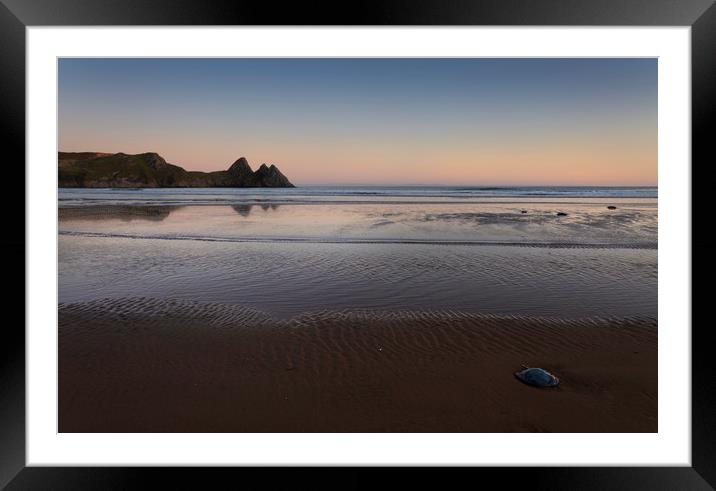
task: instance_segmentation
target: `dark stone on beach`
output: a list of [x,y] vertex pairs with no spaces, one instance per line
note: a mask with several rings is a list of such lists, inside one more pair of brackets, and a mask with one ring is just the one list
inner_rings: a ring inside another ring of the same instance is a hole
[[612,210],[614,210],[618,208],[615,206],[609,205],[611,206],[607,206],[607,209]]
[[541,368],[526,368],[523,370],[515,373],[515,377],[519,380],[528,385],[542,388],[549,387],[555,387],[559,385],[559,379],[547,371]]
[[527,212],[527,210],[521,210],[522,215],[523,214],[526,214]]
[[555,215],[560,216],[567,216],[567,213],[561,212],[559,212]]

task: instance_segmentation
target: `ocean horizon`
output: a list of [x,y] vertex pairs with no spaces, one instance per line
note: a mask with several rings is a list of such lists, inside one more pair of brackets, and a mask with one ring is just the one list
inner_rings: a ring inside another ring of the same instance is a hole
[[523,198],[527,197],[542,198],[658,198],[658,186],[302,186],[294,188],[58,188],[58,206],[107,205],[118,204],[129,205],[220,204],[265,203],[269,204],[327,202],[341,203],[382,202],[408,202],[412,201],[427,203],[432,197],[435,202],[469,203],[480,198]]

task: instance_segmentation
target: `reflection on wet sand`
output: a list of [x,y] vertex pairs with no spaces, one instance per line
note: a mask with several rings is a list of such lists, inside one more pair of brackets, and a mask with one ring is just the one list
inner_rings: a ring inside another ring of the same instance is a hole
[[[62,221],[85,220],[108,220],[117,219],[126,222],[130,222],[134,220],[161,221],[165,220],[169,215],[178,210],[186,207],[188,205],[136,206],[129,205],[125,206],[110,205],[112,206],[91,206],[58,208],[59,218]],[[279,209],[280,205],[263,203],[259,205],[251,204],[246,204],[230,205],[229,207],[243,217],[248,217],[254,207],[258,206],[265,212],[270,210],[273,211]]]
[[[240,204],[238,205],[231,205],[231,208],[243,217],[248,217],[251,213],[252,208],[258,205],[248,204]],[[264,203],[258,206],[264,211],[268,211],[269,209],[273,211],[277,210],[281,205],[270,203],[272,204],[268,204]]]
[[658,213],[655,200],[651,203],[617,203],[618,209],[608,209],[606,204],[545,204],[525,200],[520,206],[502,203],[431,205],[376,205],[372,204],[352,205],[319,204],[307,205],[281,205],[269,202],[237,203],[229,205],[93,206],[59,208],[60,234],[78,234],[131,236],[136,238],[195,239],[207,240],[260,239],[339,241],[398,241],[491,243],[637,247],[655,248],[658,231]]
[[61,208],[57,209],[60,221],[83,220],[99,220],[118,219],[126,222],[130,222],[136,220],[161,221],[167,218],[172,212],[184,207],[185,205],[179,206],[94,206]]
[[240,215],[244,217],[248,217],[250,214],[253,205],[249,205],[244,204],[240,205],[233,205],[230,207]]

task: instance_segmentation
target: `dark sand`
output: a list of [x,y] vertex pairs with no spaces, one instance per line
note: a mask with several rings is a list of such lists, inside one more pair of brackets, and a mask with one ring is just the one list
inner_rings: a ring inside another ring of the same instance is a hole
[[[655,319],[638,319],[565,321],[557,319],[490,316],[449,312],[433,313],[322,312],[278,321],[258,312],[236,306],[140,299],[128,299],[59,305],[59,432],[618,432],[657,432],[657,327]],[[513,375],[522,364],[547,368],[563,381],[556,389],[538,389],[523,385]]]

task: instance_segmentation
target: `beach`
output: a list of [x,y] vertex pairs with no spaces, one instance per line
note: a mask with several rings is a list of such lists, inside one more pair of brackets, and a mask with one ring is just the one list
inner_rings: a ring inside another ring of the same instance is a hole
[[[657,379],[657,201],[655,188],[496,189],[434,188],[298,188],[294,190],[60,190],[58,250],[59,390],[59,432],[658,432]],[[513,375],[524,366],[545,368],[560,378],[559,388],[540,389],[524,385]]]
[[[412,313],[324,312],[278,321],[249,309],[220,305],[128,299],[62,306],[59,313],[59,432],[657,432],[657,323],[642,319],[565,321],[558,319],[447,313]],[[561,384],[558,388],[540,389],[521,384],[513,375],[522,365],[543,367],[560,376]]]

